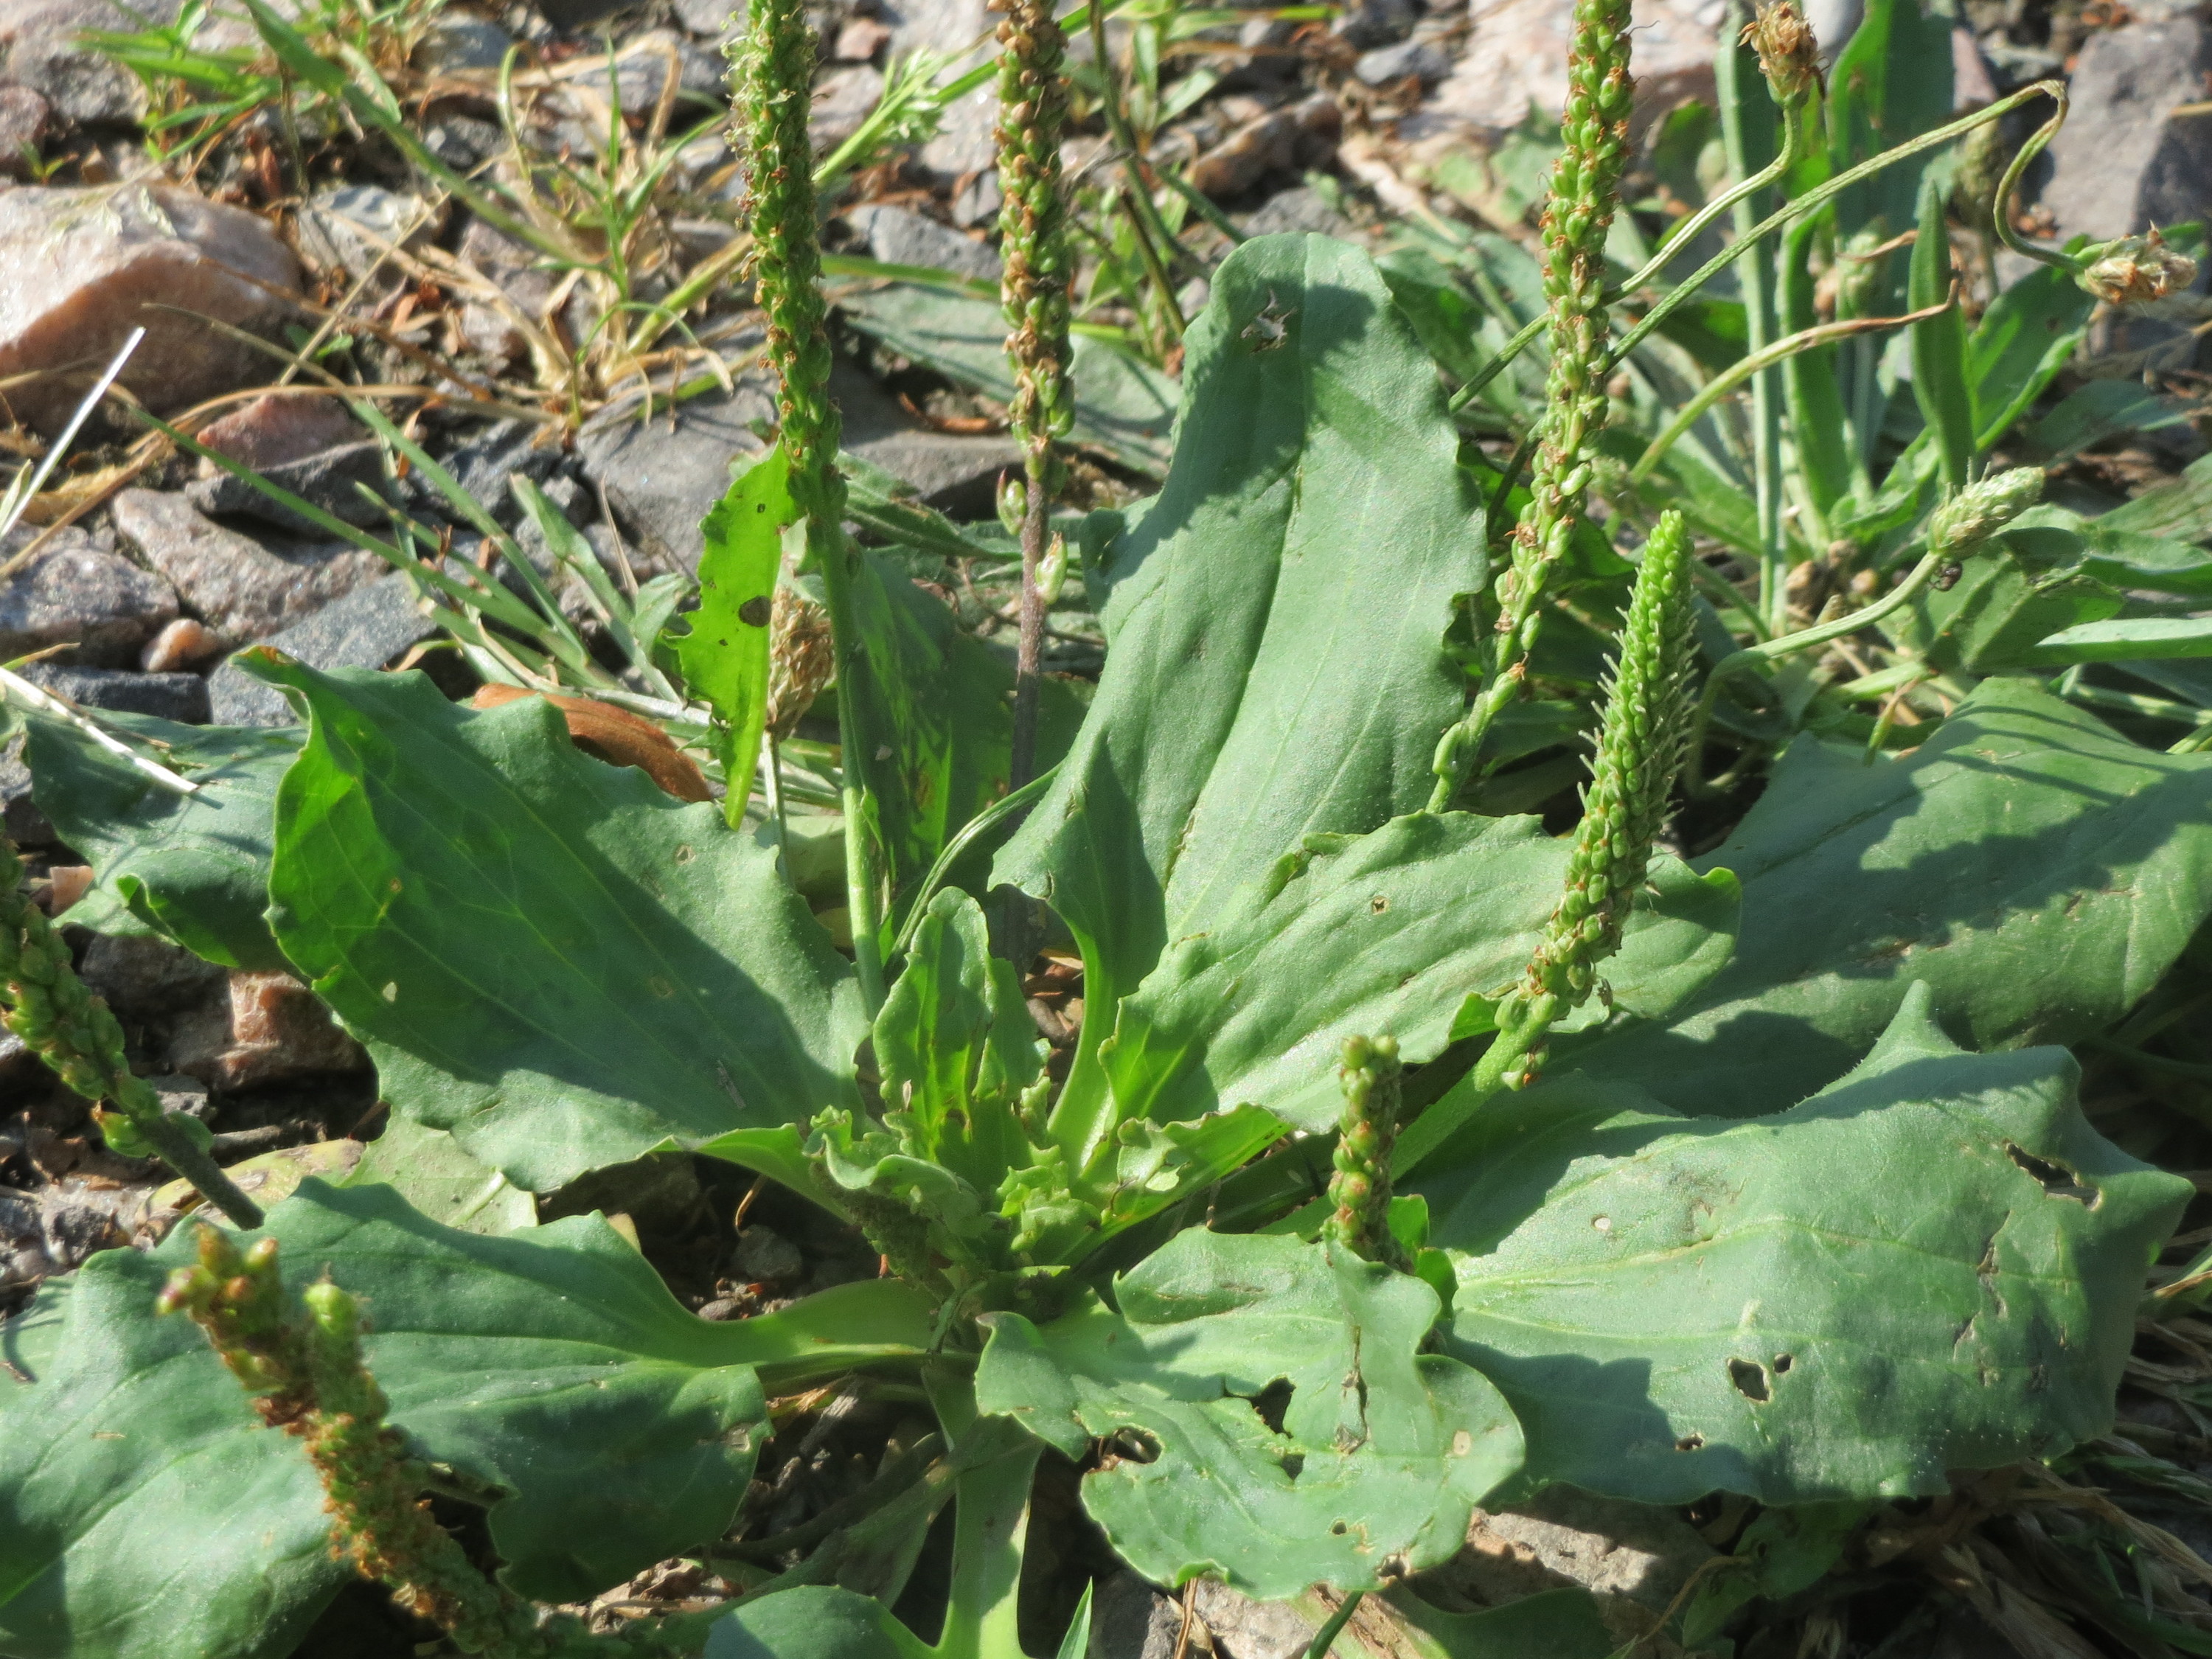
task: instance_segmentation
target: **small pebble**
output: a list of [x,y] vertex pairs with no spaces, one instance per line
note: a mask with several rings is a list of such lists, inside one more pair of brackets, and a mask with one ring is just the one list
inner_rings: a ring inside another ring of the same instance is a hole
[[218,653],[223,648],[222,640],[195,618],[180,617],[168,623],[143,647],[140,658],[141,668],[149,672],[165,672],[185,670]]

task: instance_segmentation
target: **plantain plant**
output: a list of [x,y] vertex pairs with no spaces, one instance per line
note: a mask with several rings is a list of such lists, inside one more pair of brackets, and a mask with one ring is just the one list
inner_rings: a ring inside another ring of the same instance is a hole
[[[26,722],[40,804],[100,868],[100,914],[234,966],[285,964],[308,979],[374,1058],[396,1149],[343,1184],[309,1180],[250,1227],[99,1255],[6,1328],[0,1384],[0,1654],[283,1656],[356,1570],[381,1577],[465,1650],[1016,1659],[1033,1480],[1048,1455],[1079,1468],[1083,1506],[1124,1563],[1163,1587],[1212,1577],[1256,1598],[1380,1594],[1444,1651],[1610,1652],[1587,1600],[1447,1615],[1422,1600],[1422,1576],[1460,1549],[1473,1512],[1561,1483],[1655,1504],[1729,1492],[1776,1508],[1940,1493],[1948,1473],[2056,1455],[2106,1430],[2146,1273],[2192,1190],[2106,1141],[2081,1114],[2075,1058],[2160,981],[2212,907],[2212,758],[2137,744],[2021,667],[2081,659],[2045,635],[2002,660],[1968,596],[2008,579],[2032,489],[1979,471],[1986,430],[1932,405],[1907,507],[1815,490],[1802,445],[1767,459],[1829,524],[1882,522],[1922,574],[1878,617],[1960,693],[1948,716],[1894,757],[1813,719],[1778,735],[1736,682],[1850,631],[1759,629],[1743,652],[1698,596],[1707,509],[1684,489],[1622,557],[1641,484],[1607,472],[1613,373],[1680,287],[1630,321],[1603,278],[1632,72],[1624,7],[1589,0],[1577,12],[1575,90],[1548,213],[1550,370],[1532,436],[1533,495],[1470,452],[1432,355],[1437,312],[1358,248],[1316,235],[1255,238],[1223,263],[1188,334],[1173,463],[1156,495],[1085,518],[1072,540],[1110,651],[1080,723],[1039,720],[1034,783],[1018,778],[1012,687],[847,527],[804,131],[810,49],[803,7],[756,5],[738,86],[782,434],[710,518],[701,603],[672,643],[688,692],[706,706],[725,799],[688,802],[580,750],[544,698],[458,708],[419,673],[321,672],[262,648],[235,660],[291,699],[301,726],[261,736],[136,724],[194,787],[180,794],[58,722]],[[631,1160],[677,1153],[742,1165],[857,1228],[886,1273],[726,1325],[694,1318],[608,1222],[428,1216],[431,1169],[544,1195]],[[803,1558],[751,1575],[731,1607],[605,1635],[554,1613],[729,1532],[781,1400],[828,1384],[928,1409],[934,1425]],[[773,593],[798,581],[823,596],[834,644],[847,955],[799,889],[802,844],[748,794],[771,701]],[[1483,794],[1552,642],[1592,641],[1595,756],[1571,836]],[[1750,753],[1786,741],[1761,796],[1714,850],[1686,862],[1668,836],[1678,779],[1715,707]],[[1028,894],[1082,964],[1082,1020],[1053,1055],[984,920],[994,888]],[[1010,223],[1050,277],[1051,167],[1024,170],[1058,59],[1030,11],[1006,30]],[[1744,182],[1846,199],[1806,178],[1809,46],[1767,19],[1779,162]],[[1030,357],[1024,553],[1035,566],[1059,420],[1048,352]],[[934,1641],[892,1612],[948,1509],[952,1552]],[[2159,280],[2155,249],[2051,255],[2118,292]],[[426,1492],[481,1516],[488,1578],[422,1506]],[[1049,335],[1054,301],[1008,278],[1018,334]],[[1624,520],[1620,545],[1589,521],[1601,498]]]

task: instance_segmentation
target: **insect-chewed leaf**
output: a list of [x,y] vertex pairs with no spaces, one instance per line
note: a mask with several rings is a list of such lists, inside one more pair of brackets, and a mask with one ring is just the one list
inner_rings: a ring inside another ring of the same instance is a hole
[[2163,975],[2212,908],[2212,756],[2160,754],[2124,740],[2100,720],[2023,679],[1984,680],[1929,740],[1905,757],[1866,765],[1863,751],[1802,737],[1783,758],[1760,801],[1702,865],[1731,869],[1742,881],[1742,916],[1735,959],[1668,1020],[1626,1024],[1582,1048],[1558,1043],[1552,1064],[1636,1082],[1680,1110],[1735,1116],[1778,1110],[1842,1076],[1889,1025],[1913,981],[1929,981],[1945,1020],[1975,1048],[2077,1041],[2116,1020]]
[[[60,721],[26,714],[26,759],[33,777],[35,799],[69,843],[92,860],[98,884],[71,921],[95,925],[91,904],[105,896],[143,927],[153,927],[199,956],[229,967],[259,969],[285,966],[265,921],[274,795],[305,734],[296,729],[202,727],[110,712],[102,718],[135,737],[160,741],[163,760],[199,787],[193,795],[173,794]],[[96,923],[109,931],[125,931],[118,918]]]
[[700,561],[701,604],[686,619],[690,631],[676,641],[688,691],[708,701],[722,723],[717,737],[732,794],[742,803],[758,757],[769,690],[770,630],[775,589],[781,567],[782,532],[801,516],[789,490],[787,455],[780,443],[739,477],[702,521],[706,546]]
[[[268,1231],[302,1273],[322,1271],[366,1303],[373,1325],[365,1355],[414,1449],[485,1493],[493,1540],[518,1593],[556,1601],[585,1598],[726,1527],[746,1486],[767,1410],[755,1365],[787,1361],[818,1346],[819,1307],[718,1325],[684,1312],[633,1247],[596,1217],[577,1217],[502,1239],[459,1232],[423,1218],[387,1187],[334,1189],[313,1181],[270,1212]],[[152,1312],[167,1269],[191,1257],[186,1229],[150,1255],[117,1249],[92,1257],[66,1296],[60,1331],[40,1346],[33,1383],[0,1391],[0,1650],[17,1659],[172,1659],[177,1655],[283,1656],[352,1570],[331,1556],[322,1491],[298,1443],[265,1427],[198,1330]],[[876,1358],[927,1341],[926,1310],[899,1286],[867,1285],[864,1320]]]
[[[1348,1034],[1390,1031],[1408,1063],[1430,1060],[1453,1039],[1488,1027],[1482,997],[1516,981],[1558,902],[1570,849],[1533,819],[1415,813],[1364,836],[1318,842],[1205,932],[1176,944],[1121,1009],[1113,1046],[1101,1056],[1121,1115],[1172,1121],[1235,1103],[1254,1103],[1309,1131],[1332,1126],[1341,1106],[1333,1063],[1335,1048]],[[1656,896],[1635,914],[1623,951],[1607,963],[1605,975],[1620,1007],[1647,1018],[1663,1015],[1726,965],[1732,943],[1737,891],[1725,872],[1699,878],[1674,860],[1662,860],[1651,873]]]
[[1016,1314],[998,1315],[975,1380],[979,1409],[1012,1416],[1073,1457],[1103,1438],[1112,1455],[1084,1481],[1085,1505],[1139,1575],[1170,1587],[1206,1573],[1262,1600],[1290,1596],[1318,1582],[1364,1590],[1447,1559],[1461,1547],[1473,1507],[1518,1467],[1522,1433],[1496,1389],[1461,1361],[1419,1350],[1440,1309],[1435,1292],[1419,1279],[1289,1237],[1184,1232],[1115,1285],[1118,1314],[1095,1297],[1041,1328]]
[[1723,1488],[1773,1504],[1943,1492],[1948,1471],[2051,1456],[2108,1430],[2146,1268],[2190,1196],[2189,1182],[2136,1162],[2097,1134],[2077,1109],[2075,1063],[2056,1048],[1984,1055],[1957,1049],[1933,1024],[1922,986],[1861,1066],[1819,1095],[1782,1114],[1746,1121],[1673,1117],[1630,1085],[1568,1075],[1498,1103],[1414,1182],[1432,1205],[1431,1243],[1451,1250],[1459,1278],[1446,1351],[1483,1370],[1511,1400],[1528,1434],[1528,1477],[1665,1504]]
[[849,968],[775,869],[774,851],[726,827],[713,805],[678,805],[635,769],[611,767],[576,751],[557,710],[535,698],[475,714],[450,705],[422,676],[315,671],[252,653],[240,661],[302,697],[313,722],[309,743],[279,790],[271,919],[284,951],[371,1050],[393,1109],[453,1133],[465,1150],[535,1192],[672,1142],[690,1146],[732,1130],[781,1127],[830,1104],[857,1104],[852,1057],[866,1029]]

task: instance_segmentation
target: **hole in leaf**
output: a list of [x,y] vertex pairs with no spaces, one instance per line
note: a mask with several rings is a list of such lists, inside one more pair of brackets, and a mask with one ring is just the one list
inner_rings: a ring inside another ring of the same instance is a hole
[[2012,1161],[2041,1184],[2047,1196],[2072,1200],[2094,1207],[2100,1196],[2097,1189],[2078,1182],[2073,1171],[2058,1164],[2036,1157],[2014,1143],[2007,1142],[2004,1149]]
[[1765,1370],[1755,1362],[1737,1358],[1729,1358],[1728,1367],[1731,1383],[1740,1394],[1753,1402],[1765,1403],[1771,1398],[1771,1392]]
[[1771,1364],[1771,1371],[1777,1376],[1786,1374],[1790,1371],[1794,1363],[1793,1356],[1788,1353],[1776,1355]]
[[1675,1448],[1678,1451],[1688,1452],[1701,1449],[1705,1443],[1701,1434],[1693,1432],[1676,1440]]
[[1295,1482],[1303,1472],[1306,1455],[1301,1452],[1291,1452],[1283,1455],[1280,1461],[1280,1466],[1290,1480]]
[[1341,1520],[1334,1522],[1330,1529],[1333,1535],[1345,1535],[1349,1529],[1346,1522]]
[[1107,1443],[1112,1455],[1122,1461],[1141,1464],[1149,1464],[1158,1461],[1162,1449],[1160,1442],[1147,1431],[1132,1427],[1124,1427],[1116,1432]]
[[1385,912],[1389,908],[1389,901],[1387,896],[1379,893],[1373,896],[1370,900],[1370,914],[1379,914]]
[[1293,1384],[1287,1379],[1279,1378],[1270,1383],[1251,1400],[1253,1408],[1271,1432],[1279,1435],[1285,1434],[1285,1418],[1294,1391]]

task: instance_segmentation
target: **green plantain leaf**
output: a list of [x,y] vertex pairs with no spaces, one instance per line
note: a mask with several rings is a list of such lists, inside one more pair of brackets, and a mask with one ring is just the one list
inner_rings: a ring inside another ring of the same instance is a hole
[[464,1150],[533,1191],[549,1191],[586,1170],[742,1128],[772,1128],[858,1099],[851,1057],[866,1031],[849,968],[776,871],[772,850],[725,826],[715,806],[673,802],[635,769],[610,767],[577,751],[556,709],[536,698],[478,713],[451,706],[422,676],[348,672],[326,677],[263,650],[240,659],[261,678],[298,693],[313,720],[309,743],[279,792],[271,918],[285,951],[372,1052],[393,1109],[453,1134]]
[[[1415,813],[1359,837],[1316,837],[1207,930],[1177,942],[1121,1009],[1114,1039],[1100,1056],[1121,1115],[1164,1121],[1188,1119],[1231,1103],[1255,1103],[1302,1129],[1333,1127],[1343,1105],[1334,1068],[1337,1047],[1346,1035],[1390,1031],[1409,1063],[1431,1060],[1450,1040],[1490,1029],[1486,998],[1517,979],[1561,895],[1569,843],[1543,834],[1539,820]],[[1664,859],[1652,871],[1657,900],[1638,908],[1606,974],[1618,1006],[1648,1018],[1662,1017],[1728,963],[1737,893],[1725,872],[1703,879]]]
[[702,1659],[938,1659],[937,1650],[908,1631],[880,1601],[834,1585],[802,1585],[749,1599],[711,1627]]
[[[107,894],[137,921],[208,960],[235,969],[265,969],[286,966],[265,922],[274,798],[280,778],[296,756],[304,734],[297,729],[200,727],[144,716],[106,713],[102,717],[134,738],[161,744],[161,758],[200,787],[188,797],[165,789],[64,723],[27,713],[26,760],[33,778],[34,797],[70,845],[90,859],[97,878],[91,899]],[[88,908],[71,919],[88,922],[94,913]]]
[[2076,663],[2164,660],[2212,657],[2212,617],[2122,617],[2091,622],[2063,629],[2041,640],[2025,657],[2038,665],[2069,665]]
[[[1013,665],[1010,657],[961,630],[951,610],[877,554],[863,553],[854,567],[854,605],[867,672],[859,715],[861,740],[875,756],[884,794],[876,800],[877,831],[887,858],[891,902],[883,907],[886,945],[919,884],[949,841],[975,815],[1006,793],[1010,774]],[[1082,709],[1065,684],[1048,676],[1041,688],[1037,764],[1048,768],[1066,752],[1081,721]]]
[[1054,1133],[1081,1158],[1104,1132],[1103,1081],[1089,1058],[1116,1007],[1175,939],[1200,931],[1310,832],[1369,830],[1426,800],[1433,745],[1464,700],[1441,643],[1455,595],[1480,587],[1486,572],[1480,514],[1457,467],[1457,434],[1426,354],[1365,253],[1318,236],[1266,236],[1243,244],[1216,272],[1209,307],[1188,333],[1176,458],[1165,485],[1085,568],[1114,590],[1103,612],[1113,648],[1089,718],[1050,790],[999,858],[993,875],[1047,900],[1075,933],[1086,961],[1086,1044],[1056,1112]]
[[1288,1597],[1316,1583],[1366,1590],[1450,1557],[1462,1547],[1473,1508],[1518,1466],[1522,1436],[1496,1389],[1458,1360],[1420,1351],[1441,1304],[1421,1279],[1288,1237],[1218,1234],[1188,1230],[1114,1284],[1118,1314],[1095,1296],[1042,1328],[1015,1313],[998,1314],[975,1378],[978,1410],[1012,1416],[1072,1457],[1084,1457],[1095,1437],[1109,1441],[1109,1456],[1083,1481],[1084,1503],[1123,1559],[1142,1577],[1170,1588],[1205,1574],[1263,1600]]
[[382,1184],[394,1188],[411,1206],[434,1220],[464,1231],[496,1237],[536,1224],[536,1206],[532,1194],[463,1151],[450,1134],[403,1116],[393,1118],[377,1139],[370,1142],[352,1170],[331,1183],[342,1188]]
[[1577,1588],[1542,1591],[1472,1613],[1454,1613],[1434,1607],[1402,1588],[1386,1592],[1387,1599],[1400,1620],[1413,1632],[1404,1645],[1409,1659],[1613,1659],[1619,1648],[1590,1593]]
[[1844,1073],[1889,1024],[1913,980],[1929,981],[1948,1022],[1976,1048],[2075,1041],[2111,1024],[2156,982],[2212,908],[2212,757],[2159,754],[2124,740],[2101,722],[2025,679],[1984,681],[1927,743],[1892,761],[1801,738],[1779,763],[1764,795],[1726,842],[1699,863],[1733,870],[1742,882],[1741,921],[1735,958],[1674,1016],[1555,1044],[1553,1065],[1639,1081],[1679,1110],[1734,1116],[1773,1111],[1810,1095]]
[[1966,562],[1960,579],[1946,590],[1925,591],[1887,626],[1893,635],[1942,672],[1987,675],[2034,659],[2039,641],[2055,632],[2111,617],[2123,606],[2123,595],[2083,569],[2080,560],[2063,549],[2057,560],[2039,556],[2048,546],[2034,549],[2002,538]]
[[1932,1024],[1923,985],[1859,1067],[1814,1097],[1779,1115],[1746,1121],[1673,1117],[1631,1085],[1569,1075],[1504,1100],[1445,1150],[1416,1184],[1431,1204],[1431,1244],[1451,1253],[1458,1275],[1447,1348],[1504,1389],[1528,1435],[1528,1483],[1561,1481],[1647,1503],[1675,1504],[1723,1488],[1772,1504],[1944,1492],[1948,1471],[2051,1456],[2108,1430],[2146,1269],[2190,1197],[2189,1182],[2134,1161],[2093,1131],[2075,1104],[2078,1067],[2060,1048],[1984,1055],[1961,1052]]
[[[366,1355],[414,1449],[485,1494],[492,1540],[519,1594],[560,1601],[585,1598],[726,1527],[744,1492],[767,1411],[756,1365],[771,1366],[781,1385],[927,1343],[927,1312],[918,1297],[885,1283],[848,1287],[781,1314],[723,1325],[684,1312],[636,1250],[597,1217],[575,1218],[497,1240],[452,1231],[416,1214],[388,1187],[334,1189],[312,1180],[269,1216],[295,1287],[323,1271],[368,1303]],[[322,1492],[297,1442],[266,1427],[195,1327],[152,1311],[167,1269],[191,1257],[187,1229],[148,1255],[122,1249],[96,1255],[77,1275],[48,1364],[32,1385],[0,1394],[0,1650],[16,1659],[169,1659],[185,1654],[277,1659],[352,1571],[331,1557]]]
[[689,630],[674,641],[688,694],[708,701],[720,722],[715,734],[730,791],[726,807],[734,828],[741,816],[760,751],[769,681],[770,625],[775,591],[782,566],[782,533],[800,517],[789,489],[787,454],[780,442],[736,479],[702,523],[705,545],[699,564],[700,604],[685,619]]
[[936,895],[918,927],[906,966],[874,1024],[874,1053],[883,1077],[885,1105],[916,1152],[953,1170],[981,1192],[993,1193],[1006,1170],[1030,1161],[1015,1110],[1018,1097],[1042,1072],[1035,1029],[1012,965],[991,956],[986,921],[973,897],[949,889]]

